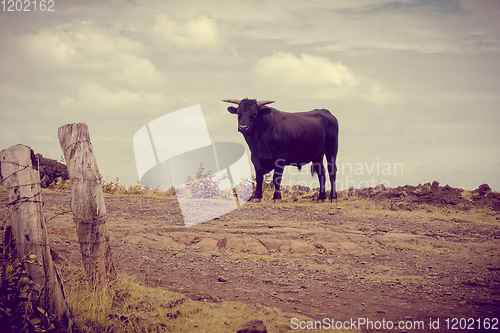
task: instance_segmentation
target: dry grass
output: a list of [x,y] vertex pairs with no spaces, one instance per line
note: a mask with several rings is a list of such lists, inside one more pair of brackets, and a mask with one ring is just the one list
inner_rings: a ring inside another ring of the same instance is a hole
[[[139,183],[135,185],[127,185],[117,177],[112,181],[102,182],[102,187],[104,195],[121,195],[123,196],[138,195],[162,199],[165,198],[171,199],[175,199],[176,197],[175,189],[172,187],[166,190],[155,189],[151,189],[147,187],[142,187]],[[44,191],[48,191],[52,190],[54,191],[69,192],[71,189],[71,184],[70,180],[64,180],[60,177],[51,184],[48,189],[44,189]]]
[[[65,266],[59,266],[59,270],[62,277],[67,298],[73,313],[75,322],[79,331],[87,333],[94,332],[226,332],[234,333],[241,324],[252,319],[258,319],[264,322],[269,332],[288,332],[291,327],[291,318],[297,318],[304,321],[311,321],[312,319],[302,315],[283,312],[274,308],[268,308],[260,305],[250,306],[242,303],[232,302],[211,303],[194,301],[186,298],[181,294],[172,292],[159,288],[153,288],[144,286],[127,277],[121,277],[114,284],[98,289],[92,289],[87,286],[82,269]],[[324,330],[311,330],[318,333]]]
[[500,221],[496,219],[500,214],[487,208],[478,209],[474,208],[465,211],[451,207],[441,207],[425,203],[418,204],[412,211],[398,210],[400,211],[394,211],[387,209],[384,205],[369,199],[361,198],[354,198],[350,197],[348,200],[341,198],[338,201],[337,205],[344,213],[361,217],[379,217],[383,216],[392,217],[396,217],[413,218],[427,220],[438,220],[453,223],[467,222],[492,225],[499,225]]
[[[441,207],[425,203],[415,205],[411,211],[407,211],[403,210],[393,211],[387,208],[387,206],[374,200],[356,196],[357,191],[352,195],[348,195],[347,191],[338,192],[336,207],[342,209],[344,213],[353,214],[359,217],[380,217],[381,215],[395,217],[410,217],[422,219],[433,219],[451,222],[468,222],[493,225],[498,225],[500,221],[498,220],[499,214],[489,209],[479,209],[473,208],[465,211],[456,208],[452,206],[448,207]],[[312,191],[306,192],[299,192],[295,186],[282,185],[282,201],[274,203],[272,199],[274,191],[274,187],[270,181],[269,176],[265,180],[263,188],[263,197],[262,201],[259,205],[272,203],[273,205],[294,206],[292,207],[313,205],[317,209],[330,209],[332,205],[326,199],[325,204],[316,204],[314,199],[317,194]],[[113,181],[107,182],[103,182],[103,193],[110,195],[139,195],[161,199],[176,199],[175,189],[171,188],[167,190],[151,189],[141,186],[140,184],[127,186],[117,178]],[[50,186],[51,189],[61,191],[70,191],[70,184],[69,180],[65,181],[59,179]],[[472,191],[464,190],[461,195],[472,202]]]

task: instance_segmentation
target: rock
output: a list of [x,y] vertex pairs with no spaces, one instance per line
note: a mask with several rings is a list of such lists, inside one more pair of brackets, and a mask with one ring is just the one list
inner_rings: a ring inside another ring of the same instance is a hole
[[243,324],[238,328],[237,333],[267,333],[267,331],[266,327],[263,322],[263,321],[255,319],[247,322]]
[[219,241],[208,237],[203,239],[197,243],[193,245],[193,247],[198,248],[202,248],[208,250],[214,250],[218,248]]
[[247,252],[257,254],[268,254],[268,250],[265,247],[259,240],[254,238],[250,236],[245,236],[241,237],[231,237],[227,238],[226,244],[225,248],[237,252]]
[[316,254],[318,253],[318,249],[313,245],[307,242],[303,241],[292,240],[290,243],[290,252],[294,253],[309,254]]
[[431,186],[431,190],[433,191],[437,191],[439,188],[439,182],[437,181],[433,181],[432,185]]
[[52,259],[52,261],[56,263],[61,263],[61,260],[57,252],[55,251],[54,251],[51,247],[50,252]]
[[484,196],[492,191],[488,184],[482,184],[478,187],[479,188],[473,191],[478,194],[480,196]]
[[225,238],[221,239],[220,238],[217,242],[216,247],[220,249],[222,249],[226,247],[227,243],[227,239]]
[[36,156],[38,158],[40,177],[41,188],[46,188],[59,177],[60,177],[64,180],[70,179],[68,174],[66,165],[58,162],[52,159],[43,157],[39,152]]

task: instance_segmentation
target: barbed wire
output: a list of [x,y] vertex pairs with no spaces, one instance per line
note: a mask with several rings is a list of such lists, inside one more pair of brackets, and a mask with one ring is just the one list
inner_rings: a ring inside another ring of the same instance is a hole
[[[19,197],[10,202],[6,202],[6,206],[11,206],[16,204],[20,202],[20,204],[11,211],[2,223],[1,230],[5,230],[5,225],[6,227],[7,222],[11,217],[20,207],[23,203],[30,202],[42,202],[38,200],[28,200],[42,193],[40,192],[35,194],[30,197]],[[23,186],[34,186],[40,183],[26,184],[18,184],[14,186],[9,187],[5,185],[5,180],[14,175],[29,168],[39,171],[33,167],[34,166],[26,165],[10,161],[1,161],[2,164],[6,163],[16,165],[22,168],[17,170],[5,177],[0,178],[1,183],[9,190],[13,188],[17,188]],[[2,200],[5,201],[9,199],[9,198]]]
[[72,143],[67,145],[63,152],[63,157],[65,157],[65,154],[67,150],[79,143],[84,143],[86,142],[90,144],[91,147],[92,145],[92,144],[90,140],[79,140],[81,141],[76,141]]
[[16,165],[20,167],[22,167],[22,169],[16,171],[6,177],[1,177],[0,180],[2,183],[3,184],[5,180],[13,175],[17,174],[17,173],[25,170],[29,168],[31,168],[37,170],[32,166],[19,164],[19,163],[8,161],[1,161],[0,163],[3,164],[5,163],[10,164]]
[[[43,200],[29,200],[34,198],[42,193],[41,190],[29,197],[19,197],[9,202],[5,203],[5,206],[12,206],[17,205],[6,217],[1,223],[0,230],[5,230],[6,224],[14,213],[19,210],[22,204],[30,202],[44,204]],[[38,163],[38,170],[35,166],[26,165],[10,161],[1,161],[2,164],[6,163],[18,166],[21,168],[4,177],[0,177],[0,181],[8,190],[25,186],[34,186],[38,185],[41,186],[40,182],[24,184],[18,184],[11,186],[6,186],[5,181],[10,177],[29,168],[39,172],[39,160]],[[101,184],[103,177],[99,173],[99,177],[88,178],[76,177],[71,177],[70,182],[78,181],[84,181],[95,182],[95,185]],[[96,219],[75,219],[75,223],[90,223],[105,224],[107,217],[103,218],[99,218],[97,222]],[[60,212],[49,218],[43,218],[46,224],[56,217],[73,212],[70,210]],[[81,142],[91,142],[87,140],[82,141],[77,141],[71,144],[72,145]],[[9,201],[8,197],[1,202]]]

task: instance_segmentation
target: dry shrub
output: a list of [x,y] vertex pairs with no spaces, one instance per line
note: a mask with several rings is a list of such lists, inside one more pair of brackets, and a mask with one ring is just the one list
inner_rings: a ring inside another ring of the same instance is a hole
[[208,199],[213,198],[230,200],[234,198],[234,194],[232,189],[220,189],[220,183],[226,179],[230,178],[226,175],[220,178],[216,178],[210,171],[205,172],[202,162],[195,173],[195,178],[189,175],[185,184],[186,186],[182,192],[183,197],[190,199]]
[[[221,332],[234,333],[241,324],[255,318],[263,320],[269,332],[290,332],[291,318],[298,318],[305,321],[313,320],[303,315],[286,313],[274,308],[269,308],[262,306],[252,306],[235,302],[210,303],[190,300],[186,298],[181,294],[172,292],[159,288],[153,288],[142,285],[127,277],[121,277],[111,285],[96,289],[89,288],[84,277],[83,269],[61,265],[58,268],[60,272],[69,304],[72,309],[77,330],[84,333],[103,332],[190,332]],[[313,332],[322,330],[312,330]]]
[[69,179],[65,180],[61,177],[59,177],[47,187],[51,188],[50,189],[62,191],[71,189],[71,183]]

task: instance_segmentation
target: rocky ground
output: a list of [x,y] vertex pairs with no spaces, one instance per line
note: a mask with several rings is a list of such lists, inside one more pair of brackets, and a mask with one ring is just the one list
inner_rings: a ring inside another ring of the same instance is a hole
[[[441,331],[446,331],[447,319],[451,329],[454,322],[452,318],[465,319],[468,326],[480,332],[478,325],[488,320],[493,324],[500,316],[500,217],[498,195],[485,185],[470,193],[434,183],[417,187],[385,188],[343,192],[337,203],[313,203],[308,195],[278,202],[247,203],[233,212],[205,223],[185,228],[177,200],[142,196],[105,196],[114,261],[119,273],[133,275],[148,285],[181,292],[194,299],[210,302],[229,300],[277,308],[290,312],[305,314],[317,320],[332,318],[343,321],[364,318],[374,322],[403,321],[408,327],[423,321],[426,331],[432,331],[429,323],[438,320]],[[51,245],[61,261],[81,266],[79,246],[70,210],[70,192],[43,191],[44,214],[49,230]],[[7,215],[8,207],[4,203],[0,207],[1,222]],[[0,202],[6,203],[6,192],[0,192]],[[366,327],[360,327],[364,332],[377,331]]]

